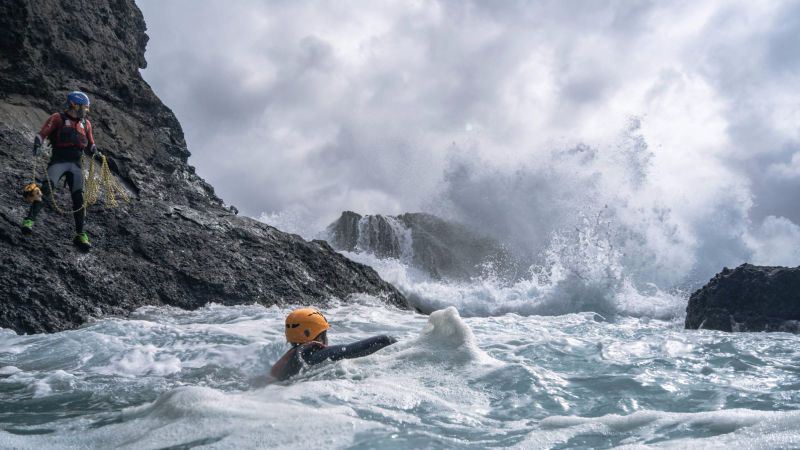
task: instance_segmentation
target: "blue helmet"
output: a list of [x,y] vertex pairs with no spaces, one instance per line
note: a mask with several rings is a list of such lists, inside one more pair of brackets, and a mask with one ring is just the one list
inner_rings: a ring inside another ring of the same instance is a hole
[[69,107],[73,105],[89,105],[90,103],[89,99],[87,95],[81,92],[77,91],[72,91],[74,92],[69,93],[67,97],[66,106]]

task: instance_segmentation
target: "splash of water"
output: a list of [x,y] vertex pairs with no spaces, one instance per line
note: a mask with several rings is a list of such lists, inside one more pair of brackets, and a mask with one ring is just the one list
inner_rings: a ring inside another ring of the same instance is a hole
[[[282,335],[282,319],[295,306],[264,308],[256,305],[232,307],[214,305],[194,311],[146,307],[132,320],[106,319],[81,329],[48,335],[22,336],[0,329],[0,446],[7,448],[148,448],[208,446],[215,448],[261,448],[308,446],[331,448],[488,447],[608,447],[624,445],[710,446],[721,447],[743,442],[754,447],[793,447],[800,441],[798,408],[797,335],[678,330],[667,322],[626,318],[611,323],[590,313],[547,316],[464,317],[453,307],[426,316],[384,307],[378,299],[363,298],[356,304],[332,306],[324,311],[332,326],[329,337],[338,344],[380,333],[396,336],[400,342],[367,357],[320,364],[285,383],[254,385],[251,379],[264,375],[287,348]],[[153,363],[160,361],[180,369],[166,374]],[[110,367],[122,372],[109,375]]]

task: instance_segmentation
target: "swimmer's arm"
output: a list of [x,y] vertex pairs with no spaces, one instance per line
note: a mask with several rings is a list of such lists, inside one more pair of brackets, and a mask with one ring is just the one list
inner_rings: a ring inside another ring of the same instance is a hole
[[381,335],[344,345],[337,345],[331,346],[303,355],[303,359],[309,364],[317,364],[329,359],[334,360],[354,358],[366,356],[398,341],[392,337],[385,335]]

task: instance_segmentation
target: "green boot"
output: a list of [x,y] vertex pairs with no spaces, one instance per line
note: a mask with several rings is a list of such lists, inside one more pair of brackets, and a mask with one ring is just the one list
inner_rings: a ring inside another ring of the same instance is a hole
[[86,233],[76,233],[73,241],[76,246],[83,251],[87,251],[91,249],[91,245],[89,242],[88,237]]
[[22,232],[25,234],[29,234],[33,232],[34,221],[29,219],[24,219],[20,227]]

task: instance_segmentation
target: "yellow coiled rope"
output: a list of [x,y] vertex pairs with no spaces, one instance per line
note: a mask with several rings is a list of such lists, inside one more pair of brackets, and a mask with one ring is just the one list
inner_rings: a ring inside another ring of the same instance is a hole
[[[83,209],[88,212],[88,205],[92,205],[96,204],[99,192],[99,188],[102,183],[105,193],[104,199],[106,207],[112,209],[119,206],[115,193],[116,192],[120,194],[126,203],[130,203],[129,198],[117,182],[112,173],[109,166],[105,155],[100,155],[102,162],[100,169],[99,178],[95,176],[95,161],[94,157],[91,158],[88,172],[84,177],[84,201],[81,207],[76,210],[70,211],[63,210],[57,203],[55,199],[54,187],[52,181],[49,177],[49,173],[45,170],[46,179],[50,190],[52,202],[55,208],[59,213],[66,214],[73,214]],[[36,184],[36,175],[38,158],[34,156],[32,183]],[[81,159],[81,171],[85,174],[85,158],[82,154]]]

